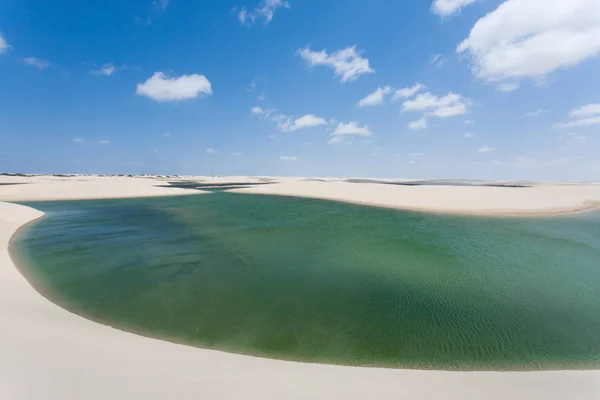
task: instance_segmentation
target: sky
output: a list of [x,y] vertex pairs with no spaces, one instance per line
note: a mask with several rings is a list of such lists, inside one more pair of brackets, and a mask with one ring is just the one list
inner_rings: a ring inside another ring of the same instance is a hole
[[401,1],[377,0],[53,0],[3,0],[0,4],[0,171],[31,173],[71,173],[435,178],[538,180],[600,180],[600,2],[596,0],[430,0]]

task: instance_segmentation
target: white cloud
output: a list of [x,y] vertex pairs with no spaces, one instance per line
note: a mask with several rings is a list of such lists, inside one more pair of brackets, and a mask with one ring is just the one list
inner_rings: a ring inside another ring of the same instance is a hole
[[42,70],[49,68],[52,64],[50,62],[33,57],[28,57],[23,59],[24,64],[36,67],[37,69]]
[[478,151],[476,152],[483,153],[487,153],[491,152],[495,150],[494,148],[486,145],[485,145],[476,150]]
[[237,157],[242,156],[243,156],[244,153],[240,152],[235,152],[231,154],[234,156],[239,156]]
[[558,123],[553,127],[561,129],[577,127],[588,126],[600,124],[600,104],[588,104],[581,107],[571,110],[569,114],[572,119],[571,121],[564,123]]
[[468,53],[473,64],[472,71],[479,78],[492,81],[520,78],[541,78],[558,69],[572,67],[600,52],[600,1],[594,0],[506,0],[494,10],[477,21],[467,38],[457,48],[458,53]]
[[502,83],[504,84],[500,84],[497,88],[497,90],[503,93],[506,93],[514,91],[520,88],[520,84],[518,83]]
[[344,143],[344,136],[339,135],[337,136],[333,136],[328,142],[328,144],[339,144]]
[[475,2],[477,0],[435,0],[433,3],[431,8],[434,13],[442,17],[448,17],[453,15],[459,12],[462,8]]
[[162,134],[162,137],[170,137],[171,135],[171,133],[167,132],[166,132]]
[[419,111],[423,112],[424,117],[431,116],[441,118],[447,118],[468,113],[468,109],[463,96],[451,92],[442,97],[438,97],[428,92],[417,95],[413,100],[406,100],[403,104],[402,112],[413,111]]
[[299,129],[317,126],[323,125],[327,123],[324,119],[311,114],[309,114],[294,120],[290,118],[284,120],[280,120],[277,126],[280,130],[285,132],[294,131]]
[[360,127],[356,121],[352,121],[346,124],[344,123],[340,123],[335,130],[333,134],[334,136],[343,135],[371,136],[373,134],[367,126]]
[[588,104],[586,105],[581,107],[573,110],[569,113],[570,117],[586,117],[600,114],[600,104]]
[[298,157],[296,156],[280,156],[280,160],[285,161],[297,161],[298,159]]
[[117,68],[111,63],[106,63],[108,64],[104,64],[100,69],[89,71],[93,75],[97,75],[110,76],[114,74],[117,70]]
[[428,127],[428,123],[426,118],[422,117],[424,118],[418,119],[420,120],[413,121],[408,124],[408,128],[412,130],[420,130],[425,129]]
[[111,142],[108,140],[98,140],[97,143],[100,144],[108,144]]
[[264,114],[264,110],[260,107],[258,106],[256,106],[251,109],[251,113],[254,115],[259,115]]
[[171,78],[160,72],[155,72],[153,76],[144,82],[137,85],[136,94],[146,96],[156,101],[165,102],[185,100],[195,98],[202,94],[212,95],[212,87],[210,81],[203,75],[194,74],[190,75],[185,75],[175,78]]
[[354,46],[334,52],[330,56],[325,50],[318,52],[311,51],[308,47],[298,50],[298,54],[312,67],[321,65],[330,67],[334,69],[336,76],[340,77],[341,82],[351,82],[356,80],[362,75],[376,73],[369,65],[369,60],[361,57]]
[[153,0],[153,3],[154,7],[160,10],[164,10],[168,7],[169,1],[170,0]]
[[381,87],[375,90],[375,91],[359,101],[358,103],[358,107],[373,106],[379,105],[383,103],[384,97],[392,92],[393,88],[389,86],[384,86],[386,87]]
[[404,98],[409,98],[413,96],[420,91],[426,87],[420,83],[417,83],[411,87],[407,87],[402,89],[396,90],[392,99],[396,100]]
[[421,157],[425,154],[421,152],[413,152],[408,154],[408,156],[411,158],[416,158]]
[[211,154],[215,154],[219,152],[216,149],[212,148],[207,148],[206,151],[206,153]]
[[464,120],[464,123],[467,125],[475,125],[475,122],[469,119],[465,119],[467,120]]
[[542,109],[538,109],[524,114],[520,117],[524,118],[528,118],[537,117],[548,111]]
[[84,139],[82,138],[73,138],[72,141],[74,143],[80,143],[84,141]]
[[447,60],[443,55],[439,54],[433,54],[430,58],[430,63],[434,65],[435,67],[440,68],[445,64]]
[[8,48],[10,47],[9,45],[2,35],[0,35],[0,55],[1,55],[7,52]]
[[237,14],[238,19],[242,25],[252,25],[258,19],[262,19],[265,25],[271,22],[274,17],[276,10],[280,8],[290,8],[289,2],[282,0],[263,0],[258,6],[251,11],[249,11],[244,7],[240,8]]
[[467,138],[471,138],[475,136],[475,134],[471,132],[467,132],[463,134],[463,137]]

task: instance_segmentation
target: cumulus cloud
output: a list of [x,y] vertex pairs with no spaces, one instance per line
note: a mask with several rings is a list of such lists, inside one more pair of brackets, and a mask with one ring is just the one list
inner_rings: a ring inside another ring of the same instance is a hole
[[7,51],[10,46],[2,35],[0,35],[0,55],[1,55],[7,52]]
[[356,121],[352,121],[346,124],[344,123],[339,123],[333,134],[334,135],[351,135],[366,136],[370,136],[373,134],[367,126],[359,126]]
[[409,98],[413,96],[426,87],[420,83],[417,82],[416,84],[411,87],[409,87],[403,88],[398,90],[394,93],[393,100],[403,99],[404,98]]
[[245,7],[241,7],[237,13],[238,19],[242,25],[251,25],[255,23],[258,18],[263,21],[265,25],[269,24],[274,17],[276,11],[280,8],[290,8],[289,2],[284,0],[263,0],[258,6],[251,11],[248,11]]
[[426,118],[422,117],[424,118],[418,119],[420,120],[413,121],[408,124],[408,128],[412,130],[420,130],[425,129],[428,127],[428,123]]
[[471,4],[477,0],[435,0],[433,3],[431,8],[434,13],[442,17],[448,17],[453,15],[459,12],[462,8]]
[[251,113],[254,115],[260,115],[264,114],[264,110],[260,107],[258,106],[254,106],[256,107],[251,108]]
[[468,109],[463,96],[452,92],[448,93],[446,96],[438,97],[428,92],[417,95],[414,99],[404,101],[402,112],[415,111],[423,112],[423,117],[430,117],[447,118],[468,113]]
[[384,86],[386,87],[381,87],[375,90],[375,91],[359,101],[358,103],[358,107],[374,106],[382,104],[385,96],[386,96],[392,92],[393,88],[389,86]]
[[296,156],[280,156],[280,160],[285,161],[297,161],[298,159],[298,157]]
[[497,88],[497,90],[503,93],[506,93],[514,91],[520,88],[520,84],[518,83],[502,83],[504,84],[500,84]]
[[521,116],[523,118],[530,118],[537,117],[541,115],[547,111],[543,109],[539,109],[529,112],[526,113]]
[[219,152],[214,148],[211,147],[206,149],[206,153],[211,154],[215,154]]
[[553,127],[560,129],[588,126],[596,125],[600,124],[600,104],[588,104],[570,111],[569,115],[572,120],[564,123],[558,123]]
[[554,71],[559,69],[572,67],[600,52],[600,2],[595,0],[507,0],[475,23],[469,35],[457,48],[457,52],[466,54],[471,57],[473,74],[480,78],[490,81],[512,80],[522,78],[541,78]]
[[482,153],[487,153],[491,152],[495,150],[494,148],[487,145],[484,145],[477,149],[477,152]]
[[33,57],[28,57],[23,59],[23,63],[27,65],[32,66],[40,70],[43,70],[48,68],[53,65],[49,62],[45,60],[40,59]]
[[327,123],[324,119],[311,114],[309,114],[302,117],[292,120],[291,118],[278,122],[278,129],[287,132],[291,131],[295,131],[299,129],[313,127],[326,124]]
[[117,70],[117,68],[111,63],[107,63],[98,69],[90,71],[90,74],[94,75],[105,76],[110,76],[114,74]]
[[353,82],[361,76],[365,74],[372,74],[376,71],[370,67],[368,58],[362,58],[357,51],[355,45],[329,54],[324,50],[319,52],[311,51],[308,47],[298,50],[298,54],[303,58],[308,65],[312,67],[317,66],[326,66],[334,69],[335,75],[340,77],[341,82]]
[[175,78],[169,77],[162,72],[155,72],[153,76],[144,82],[137,85],[136,94],[146,96],[158,102],[168,102],[184,100],[195,98],[202,94],[208,95],[212,94],[212,87],[210,81],[203,75],[194,74],[190,75],[185,75]]

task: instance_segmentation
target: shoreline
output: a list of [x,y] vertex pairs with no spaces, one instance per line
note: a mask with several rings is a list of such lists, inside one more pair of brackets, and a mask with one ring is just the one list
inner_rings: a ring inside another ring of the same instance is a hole
[[180,345],[130,333],[91,321],[64,309],[53,303],[32,287],[14,264],[9,254],[9,241],[20,229],[44,216],[38,210],[22,205],[0,203],[0,316],[4,321],[0,336],[0,397],[8,399],[130,399],[134,398],[155,399],[173,398],[190,399],[205,396],[228,399],[241,397],[274,399],[294,397],[298,399],[331,398],[361,399],[367,396],[385,399],[406,398],[472,400],[484,398],[492,400],[519,399],[594,399],[600,396],[600,370],[577,370],[514,372],[477,372],[393,369],[310,364],[241,355]]
[[434,209],[393,205],[383,205],[379,203],[354,200],[348,200],[330,197],[326,197],[296,194],[262,193],[249,192],[244,189],[232,189],[225,192],[248,195],[262,195],[323,200],[372,207],[383,208],[413,212],[449,215],[492,216],[512,216],[516,217],[523,216],[542,216],[565,215],[593,211],[600,207],[600,202],[592,201],[583,202],[580,206],[575,206],[568,208],[546,209],[529,211],[509,210],[471,210]]

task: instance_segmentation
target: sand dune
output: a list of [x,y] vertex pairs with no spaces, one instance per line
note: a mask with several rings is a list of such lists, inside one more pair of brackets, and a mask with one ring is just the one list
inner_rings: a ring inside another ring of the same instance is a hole
[[[589,400],[600,398],[600,371],[490,372],[446,372],[358,368],[285,362],[187,347],[126,333],[79,317],[51,303],[32,288],[14,265],[8,254],[8,240],[20,226],[42,216],[41,212],[21,205],[0,203],[0,399],[5,400],[158,399],[349,399],[504,400],[508,399]],[[539,189],[523,198],[508,196],[502,200],[498,190],[489,195],[478,191],[457,192],[452,188],[439,192],[426,190],[413,195],[401,187],[390,189],[386,185],[310,182],[296,180],[242,191],[330,198],[346,201],[373,202],[384,206],[421,205],[459,210],[492,210],[497,209],[534,210],[581,205],[584,201],[600,199],[596,188],[577,187],[569,194],[559,194],[572,189]],[[28,185],[0,186],[0,199],[20,199],[119,197],[196,193],[192,191],[153,187],[164,182],[150,179],[116,178],[99,178],[77,181],[75,177],[64,180],[36,178],[15,178],[40,180]],[[447,198],[427,200],[433,194]]]

